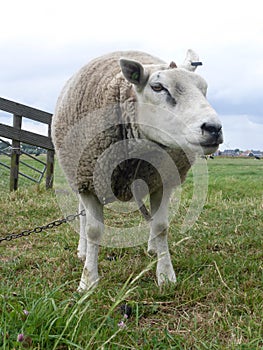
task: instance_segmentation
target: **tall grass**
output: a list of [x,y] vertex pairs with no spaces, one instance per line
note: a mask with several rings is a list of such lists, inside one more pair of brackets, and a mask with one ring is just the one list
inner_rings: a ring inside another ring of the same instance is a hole
[[[263,162],[250,159],[220,159],[208,160],[209,176],[209,186],[207,200],[199,219],[187,233],[182,233],[181,226],[191,200],[193,181],[191,172],[183,187],[182,196],[178,217],[174,218],[171,224],[169,241],[172,258],[178,281],[175,285],[167,285],[159,290],[155,276],[156,261],[146,253],[146,245],[123,249],[101,247],[99,266],[101,279],[98,287],[81,296],[76,292],[83,265],[76,257],[77,235],[69,224],[19,240],[0,243],[0,349],[12,349],[155,349],[263,349],[262,322],[263,318],[262,283],[263,184],[262,179]],[[46,223],[62,216],[54,192],[26,182],[15,194],[7,191],[8,175],[1,173],[1,200],[0,205],[1,217],[0,236]],[[126,318],[123,305],[129,305],[132,310],[130,318]]]

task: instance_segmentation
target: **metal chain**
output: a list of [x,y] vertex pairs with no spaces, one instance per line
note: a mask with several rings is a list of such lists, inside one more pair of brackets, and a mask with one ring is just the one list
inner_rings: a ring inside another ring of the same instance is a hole
[[82,211],[76,214],[72,214],[67,216],[64,218],[55,220],[45,225],[36,227],[34,229],[26,230],[23,231],[19,233],[13,233],[6,236],[0,238],[0,243],[4,241],[10,241],[21,237],[25,237],[30,235],[32,233],[40,233],[45,230],[60,226],[62,224],[74,221],[77,218],[81,216],[85,216],[85,210],[82,210]]

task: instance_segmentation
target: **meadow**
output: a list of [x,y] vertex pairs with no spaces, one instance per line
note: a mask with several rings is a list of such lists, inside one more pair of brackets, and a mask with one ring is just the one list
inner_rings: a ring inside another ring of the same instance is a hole
[[[100,284],[95,289],[83,294],[76,292],[83,266],[76,256],[78,237],[71,225],[67,224],[19,239],[0,243],[0,349],[38,349],[42,350],[97,349],[143,349],[147,350],[164,349],[233,349],[248,350],[263,349],[263,180],[263,160],[228,158],[207,159],[209,178],[208,191],[205,204],[197,221],[187,232],[182,233],[181,226],[191,200],[193,189],[193,176],[191,172],[182,187],[179,212],[172,220],[169,234],[170,250],[177,277],[176,285],[167,284],[160,289],[157,285],[155,275],[156,259],[147,254],[147,244],[127,248],[115,248],[101,247],[99,261]],[[0,166],[0,220],[0,237],[48,223],[62,216],[54,190],[46,191],[43,184],[34,186],[26,180],[21,180],[19,191],[10,193],[8,187],[8,171]],[[122,227],[122,215],[112,218],[108,215],[107,220],[115,220]],[[139,213],[132,213],[129,220],[141,221]]]

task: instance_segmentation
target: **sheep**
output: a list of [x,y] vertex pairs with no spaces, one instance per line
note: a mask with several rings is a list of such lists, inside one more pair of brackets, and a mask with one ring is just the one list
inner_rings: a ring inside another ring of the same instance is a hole
[[148,251],[157,255],[156,275],[159,287],[165,282],[176,282],[176,276],[172,264],[168,246],[168,205],[172,190],[183,182],[196,157],[213,153],[223,141],[222,126],[216,113],[206,99],[207,84],[203,78],[194,72],[199,64],[197,53],[188,49],[185,61],[178,67],[173,61],[169,64],[149,54],[136,51],[115,52],[95,59],[82,68],[67,82],[58,99],[52,122],[52,138],[58,159],[72,189],[79,194],[79,210],[85,210],[86,216],[80,218],[80,236],[77,256],[85,262],[78,290],[83,291],[97,285],[99,279],[98,270],[98,253],[104,227],[103,218],[103,206],[116,200],[123,201],[135,200],[143,210],[142,198],[148,193],[150,197],[150,233],[148,243]]

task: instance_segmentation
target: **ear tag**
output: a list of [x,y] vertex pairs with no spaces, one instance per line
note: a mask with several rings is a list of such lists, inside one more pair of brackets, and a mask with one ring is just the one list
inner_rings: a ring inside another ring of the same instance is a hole
[[135,81],[138,81],[139,79],[139,73],[137,72],[133,72],[131,76],[131,79]]
[[203,65],[202,64],[202,62],[197,62],[199,61],[195,62],[191,62],[191,65],[195,67]]

